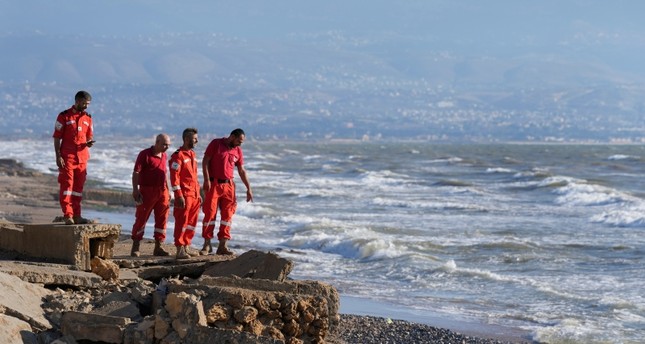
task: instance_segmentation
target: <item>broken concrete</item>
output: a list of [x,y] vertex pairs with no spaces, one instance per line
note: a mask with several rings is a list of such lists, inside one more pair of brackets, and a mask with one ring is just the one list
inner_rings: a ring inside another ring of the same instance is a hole
[[38,338],[36,334],[32,332],[32,328],[28,323],[17,318],[0,314],[0,337],[3,343],[13,343],[34,344],[38,344]]
[[[272,253],[250,251],[238,257],[209,255],[179,261],[168,257],[129,257],[130,240],[122,237],[113,247],[114,260],[94,257],[94,266],[104,265],[103,278],[94,273],[76,270],[77,266],[38,262],[0,261],[0,275],[14,283],[30,284],[19,279],[46,286],[54,291],[31,285],[44,293],[25,294],[23,285],[17,287],[29,298],[30,310],[21,310],[7,301],[8,307],[0,307],[0,314],[11,319],[5,319],[8,328],[15,328],[11,334],[16,337],[22,332],[24,338],[37,338],[39,342],[67,344],[79,341],[93,341],[109,343],[203,343],[207,342],[252,343],[322,343],[338,322],[339,297],[337,291],[330,286],[314,281],[288,281],[287,276],[293,263]],[[213,275],[223,274],[229,277],[209,277],[206,271]],[[1,257],[14,259],[13,255],[0,254]],[[15,275],[4,275],[2,271]]]
[[273,253],[266,253],[255,250],[251,250],[230,261],[221,263],[206,270],[203,275],[215,277],[226,277],[235,276],[243,278],[264,279],[274,280],[284,282],[291,271],[293,267],[292,262],[286,259],[280,257]]
[[2,313],[23,321],[29,324],[32,329],[39,331],[50,329],[52,326],[46,317],[45,313],[41,307],[41,299],[50,293],[48,290],[37,285],[25,282],[16,277],[4,273],[0,273],[0,290],[3,290],[0,294],[0,306],[3,310]]
[[[101,284],[103,278],[93,273],[83,271],[73,270],[73,266],[57,264],[13,261],[0,261],[0,271],[17,277],[26,282],[43,285],[48,287],[53,286],[83,288],[91,288]],[[125,271],[120,271],[119,280],[126,283],[139,278],[130,271]]]
[[1,225],[0,230],[0,249],[17,252],[27,257],[37,258],[41,260],[70,264],[78,269],[86,271],[91,271],[91,258],[96,257],[107,259],[112,258],[114,242],[118,239],[122,225],[106,224],[74,225],[53,224],[25,224]]
[[124,330],[130,322],[128,318],[109,316],[94,314],[75,312],[67,312],[62,316],[61,326],[61,330],[64,335],[72,337],[76,340],[88,340],[97,342],[112,343],[118,344],[123,343],[123,338]]
[[285,282],[224,277],[204,277],[197,281],[169,281],[168,287],[169,295],[178,294],[191,294],[199,297],[202,302],[209,326],[247,332],[257,335],[282,340],[294,339],[305,342],[322,343],[329,332],[339,324],[339,294],[333,287],[316,281],[293,281]]

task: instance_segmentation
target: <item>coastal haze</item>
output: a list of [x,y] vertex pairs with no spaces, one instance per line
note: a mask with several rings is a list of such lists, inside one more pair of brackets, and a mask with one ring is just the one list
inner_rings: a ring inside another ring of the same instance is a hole
[[149,136],[161,131],[178,132],[190,125],[221,136],[234,127],[243,127],[253,138],[330,139],[418,139],[455,142],[472,141],[641,142],[645,139],[644,108],[645,68],[639,58],[645,51],[645,25],[639,17],[645,5],[635,1],[602,2],[598,1],[539,2],[533,4],[513,1],[477,2],[426,1],[396,2],[391,1],[302,3],[297,1],[228,3],[221,1],[159,1],[61,2],[0,0],[0,91],[0,133],[11,137],[49,137],[54,114],[71,105],[74,91],[87,88],[95,96],[90,111],[96,118],[96,130],[99,135]]

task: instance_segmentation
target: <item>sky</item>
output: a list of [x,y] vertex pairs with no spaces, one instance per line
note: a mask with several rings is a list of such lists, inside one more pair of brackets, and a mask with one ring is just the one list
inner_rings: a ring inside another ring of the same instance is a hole
[[360,33],[393,31],[408,34],[443,36],[470,41],[483,40],[487,42],[498,40],[506,41],[513,37],[526,40],[545,41],[557,41],[572,33],[584,31],[597,35],[596,40],[620,34],[624,39],[643,33],[645,25],[641,15],[645,9],[645,3],[637,0],[627,1],[556,0],[538,1],[497,0],[489,1],[412,0],[408,1],[382,0],[362,0],[350,1],[332,0],[321,2],[290,0],[267,1],[257,0],[244,1],[198,0],[177,1],[161,0],[133,0],[87,1],[65,0],[55,1],[39,0],[1,0],[0,5],[0,33],[40,32],[54,34],[121,35],[145,35],[166,32],[218,32],[245,37],[267,38],[301,32],[336,30]]
[[180,1],[160,0],[126,0],[94,1],[0,0],[0,35],[25,35],[29,34],[107,36],[133,37],[169,33],[217,33],[237,38],[262,41],[281,41],[293,36],[336,32],[363,39],[392,36],[401,38],[401,54],[406,54],[422,45],[436,45],[436,49],[446,49],[484,55],[525,54],[595,54],[620,65],[619,57],[635,64],[637,59],[632,55],[645,51],[645,21],[641,20],[645,9],[645,2],[636,0],[601,1],[577,0],[518,1],[514,0],[481,1],[421,0],[400,1],[388,0],[340,0],[318,1],[285,0],[273,1],[251,0],[247,1],[195,0]]
[[[482,106],[493,107],[501,103],[517,107],[525,103],[524,92],[534,92],[524,111],[534,111],[550,100],[549,107],[558,110],[572,105],[577,113],[596,104],[583,98],[586,92],[601,105],[608,104],[618,111],[626,110],[632,118],[641,112],[640,89],[645,83],[645,19],[645,1],[556,0],[534,1],[506,0],[397,0],[329,0],[325,1],[275,0],[222,1],[218,0],[89,0],[0,0],[0,83],[49,82],[85,84],[106,82],[171,84],[176,82],[195,84],[238,77],[248,90],[260,82],[267,86],[298,88],[300,80],[306,80],[308,92],[319,87],[370,87],[377,98],[382,86],[393,80],[399,85],[426,84],[438,89],[443,87],[470,88],[462,97]],[[506,100],[492,95],[485,100],[476,91],[505,88],[516,94]],[[577,98],[562,106],[551,99],[574,99],[567,92]],[[583,89],[596,86],[592,93]],[[361,90],[352,89],[359,97]],[[390,111],[398,111],[397,104]]]

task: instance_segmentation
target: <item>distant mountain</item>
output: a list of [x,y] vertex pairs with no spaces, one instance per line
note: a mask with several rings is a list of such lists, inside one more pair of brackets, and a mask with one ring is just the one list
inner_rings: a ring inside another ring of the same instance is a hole
[[224,134],[233,127],[243,126],[257,137],[324,138],[415,138],[450,140],[611,140],[616,138],[638,140],[644,136],[641,124],[643,84],[638,77],[602,65],[535,56],[471,58],[427,51],[404,62],[398,60],[385,49],[339,49],[330,42],[251,43],[218,35],[177,34],[137,39],[34,36],[1,38],[0,46],[10,46],[0,58],[0,65],[13,67],[2,69],[3,110],[0,133],[49,135],[55,113],[71,105],[73,93],[78,89],[89,89],[95,97],[91,110],[97,114],[97,131],[115,135],[152,134],[160,131],[179,132],[185,126],[197,126],[209,132]]

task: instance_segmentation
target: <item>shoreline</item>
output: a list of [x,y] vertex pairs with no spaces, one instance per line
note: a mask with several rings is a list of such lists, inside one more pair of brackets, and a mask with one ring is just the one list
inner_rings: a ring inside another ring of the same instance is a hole
[[[419,343],[419,338],[436,337],[440,334],[458,342],[471,343],[535,343],[530,338],[529,333],[520,329],[485,324],[462,320],[457,320],[431,314],[419,314],[411,310],[377,301],[351,296],[341,295],[340,313],[341,317],[341,327],[330,337],[330,343],[353,343],[351,336],[355,332],[367,331],[369,336],[365,337],[365,333],[359,335],[361,342],[370,343],[369,337],[374,338],[373,344],[385,340],[394,340],[398,343]],[[15,159],[0,158],[0,222],[27,223],[51,223],[55,217],[60,215],[60,208],[57,201],[58,186],[55,175],[45,174],[26,168]],[[105,190],[108,195],[95,194],[83,201],[84,209],[91,213],[108,213],[109,203],[101,197],[114,197],[115,190]],[[420,337],[401,338],[406,331],[410,331]],[[123,201],[123,197],[116,198]]]
[[348,315],[365,316],[375,317],[394,320],[402,320],[407,322],[421,324],[434,327],[443,328],[471,337],[488,338],[506,342],[525,342],[529,343],[533,342],[530,338],[530,332],[522,329],[482,323],[464,319],[453,318],[436,314],[405,308],[376,300],[353,296],[344,295],[341,293],[340,313]]

